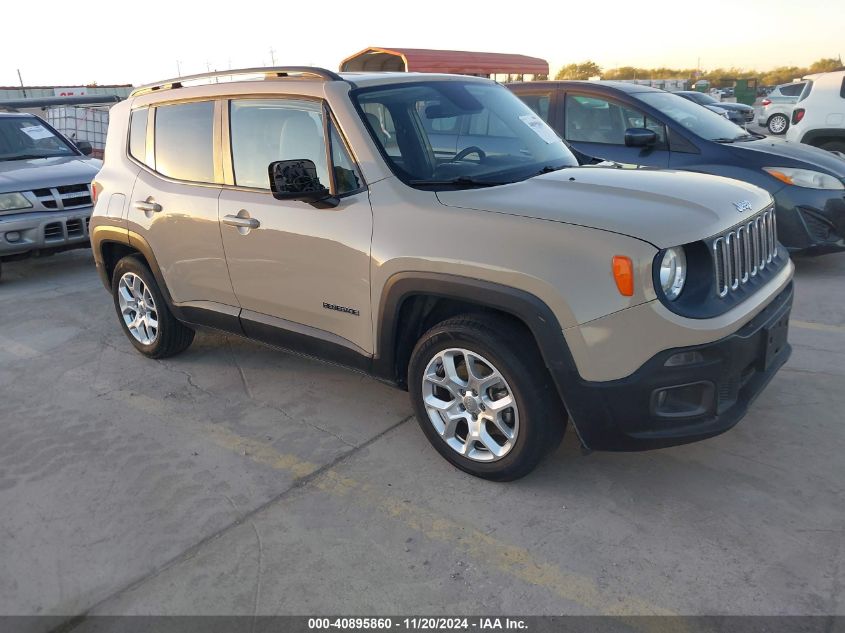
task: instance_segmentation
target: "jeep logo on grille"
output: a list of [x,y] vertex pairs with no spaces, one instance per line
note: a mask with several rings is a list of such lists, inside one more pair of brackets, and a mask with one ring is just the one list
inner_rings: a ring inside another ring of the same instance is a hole
[[752,210],[752,206],[750,202],[746,200],[741,200],[733,203],[738,212],[743,213],[748,212]]

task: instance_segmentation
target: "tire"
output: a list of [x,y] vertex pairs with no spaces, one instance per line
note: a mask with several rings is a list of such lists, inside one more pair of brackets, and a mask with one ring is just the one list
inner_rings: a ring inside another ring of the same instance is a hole
[[[187,349],[192,343],[195,332],[179,321],[173,316],[157,284],[154,276],[144,261],[139,256],[126,256],[117,263],[112,278],[112,291],[115,308],[122,328],[127,337],[136,349],[147,357],[158,359],[175,355]],[[139,304],[136,295],[142,297],[140,304],[142,313],[136,308]],[[131,328],[130,320],[137,326]]]
[[790,124],[789,118],[783,114],[774,114],[768,119],[766,127],[771,134],[776,135],[782,135],[786,133]]
[[840,152],[845,153],[845,141],[830,141],[820,145],[819,148],[829,151],[836,151]]
[[[565,431],[567,416],[533,339],[525,329],[505,318],[492,315],[470,314],[448,319],[433,327],[420,338],[412,352],[408,372],[409,393],[421,429],[436,450],[454,466],[474,476],[496,481],[511,481],[524,476],[533,470],[544,457],[559,445]],[[468,358],[475,376],[480,377],[482,384],[468,380],[467,365]],[[470,440],[470,433],[485,440]],[[512,407],[506,404],[507,395],[511,397]],[[449,381],[448,375],[456,376],[456,381]]]

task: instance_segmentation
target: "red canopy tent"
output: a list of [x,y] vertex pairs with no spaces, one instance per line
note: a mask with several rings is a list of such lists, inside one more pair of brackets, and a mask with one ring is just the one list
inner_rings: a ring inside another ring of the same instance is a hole
[[392,71],[442,73],[449,73],[482,76],[488,76],[500,74],[515,75],[531,74],[536,75],[549,75],[549,65],[544,59],[514,54],[422,49],[369,47],[343,60],[340,65],[340,72],[369,71]]

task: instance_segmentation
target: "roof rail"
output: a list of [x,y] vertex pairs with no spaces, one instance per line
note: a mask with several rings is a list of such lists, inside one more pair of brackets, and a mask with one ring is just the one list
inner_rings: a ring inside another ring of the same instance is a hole
[[342,77],[334,72],[320,67],[300,66],[282,66],[278,67],[260,67],[219,71],[184,76],[165,80],[141,86],[131,92],[130,97],[157,91],[181,88],[185,82],[189,82],[218,79],[222,77],[232,77],[244,75],[264,75],[264,79],[279,78],[285,78],[295,75],[312,76],[327,81],[343,81]]

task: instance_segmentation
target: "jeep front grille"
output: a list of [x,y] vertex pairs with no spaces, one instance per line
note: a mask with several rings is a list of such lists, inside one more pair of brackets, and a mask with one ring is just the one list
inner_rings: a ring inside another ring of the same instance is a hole
[[770,207],[747,222],[732,229],[712,242],[717,292],[719,297],[724,297],[736,290],[767,268],[777,256],[777,233],[775,211]]

